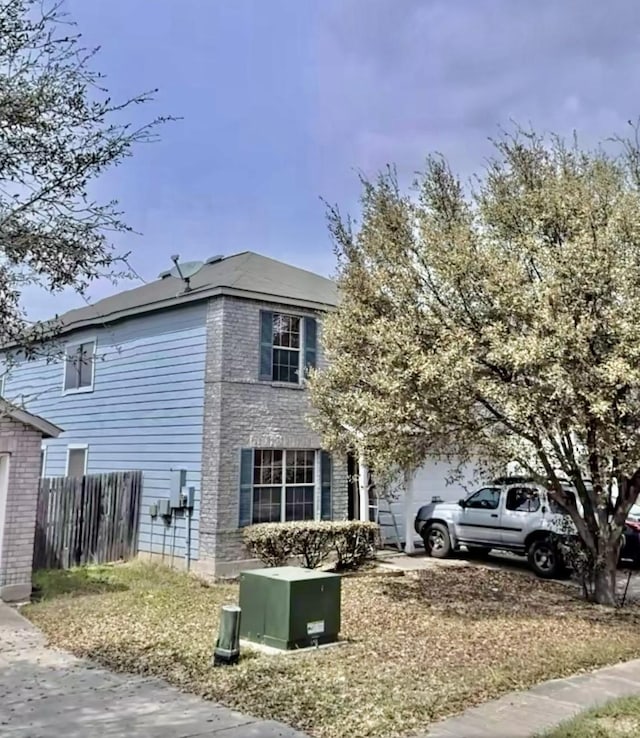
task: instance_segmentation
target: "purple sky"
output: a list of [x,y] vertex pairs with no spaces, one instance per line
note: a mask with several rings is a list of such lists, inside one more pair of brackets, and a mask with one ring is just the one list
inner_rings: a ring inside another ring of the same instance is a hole
[[[615,132],[625,133],[625,122],[640,115],[640,4],[635,0],[535,0],[255,0],[110,0],[103,2],[65,0],[88,44],[103,46],[95,66],[107,75],[107,83],[116,98],[159,86],[156,104],[135,112],[141,121],[161,112],[184,117],[164,129],[161,142],[143,148],[98,184],[102,197],[119,199],[130,224],[143,235],[122,237],[119,248],[132,251],[131,263],[145,280],[170,267],[169,256],[178,252],[185,261],[250,249],[327,275],[335,263],[326,229],[321,196],[357,214],[358,169],[372,175],[387,162],[397,163],[400,174],[408,179],[430,151],[440,151],[462,175],[481,168],[489,149],[487,138],[511,120],[567,134],[575,128],[589,144]],[[29,312],[38,318],[82,303],[77,295],[52,296],[29,295]],[[90,293],[95,298],[116,290],[112,284],[97,284]]]

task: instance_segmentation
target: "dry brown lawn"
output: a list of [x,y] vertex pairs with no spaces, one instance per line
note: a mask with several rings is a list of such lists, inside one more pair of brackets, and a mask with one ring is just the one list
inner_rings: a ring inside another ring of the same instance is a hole
[[528,687],[537,682],[640,656],[640,611],[636,606],[620,611],[606,610],[580,601],[574,588],[535,580],[523,573],[472,567],[433,568],[418,575],[398,577],[369,576],[343,579],[342,635],[350,642],[338,648],[297,656],[268,656],[245,653],[238,667],[212,669],[211,656],[220,604],[236,602],[237,588],[235,584],[209,585],[193,577],[158,567],[137,563],[40,574],[37,581],[42,589],[42,600],[25,608],[24,613],[48,635],[51,643],[119,670],[161,676],[183,689],[255,715],[286,722],[318,738],[408,736],[425,730],[433,721],[511,690]]

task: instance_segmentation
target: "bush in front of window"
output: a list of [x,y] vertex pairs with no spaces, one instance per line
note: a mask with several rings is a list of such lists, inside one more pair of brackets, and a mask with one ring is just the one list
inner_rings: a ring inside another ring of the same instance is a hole
[[336,571],[342,571],[359,569],[375,557],[375,551],[379,544],[379,526],[371,522],[348,521],[334,523],[337,528],[334,534],[333,549],[336,555]]
[[335,561],[335,571],[341,571],[358,569],[373,558],[379,538],[379,529],[376,523],[355,521],[302,521],[285,523],[264,523],[247,527],[244,531],[245,543],[253,555],[269,567],[286,565],[292,558],[297,558],[305,568],[314,569],[331,558]]

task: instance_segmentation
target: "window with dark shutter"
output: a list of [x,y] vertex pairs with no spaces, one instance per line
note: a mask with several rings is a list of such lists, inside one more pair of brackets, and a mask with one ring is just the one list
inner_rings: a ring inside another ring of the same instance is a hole
[[332,462],[331,455],[327,452],[322,450],[320,459],[321,475],[321,520],[332,520]]
[[304,321],[305,356],[305,370],[314,369],[316,366],[317,342],[317,326],[315,318],[306,317]]
[[240,516],[240,526],[259,523],[313,520],[315,512],[316,468],[316,451],[305,449],[244,449],[241,453]]
[[317,343],[316,318],[297,316],[261,310],[260,367],[259,379],[292,384],[300,384],[307,370],[316,366]]

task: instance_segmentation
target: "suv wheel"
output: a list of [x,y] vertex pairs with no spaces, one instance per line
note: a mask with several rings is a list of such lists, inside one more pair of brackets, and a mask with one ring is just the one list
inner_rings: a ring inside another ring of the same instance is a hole
[[563,572],[563,566],[560,554],[557,547],[551,539],[547,538],[539,538],[532,543],[528,549],[527,556],[529,564],[538,577],[551,579],[557,577]]
[[451,541],[447,526],[440,523],[431,523],[428,527],[424,536],[425,549],[428,555],[437,558],[446,558],[451,552]]

